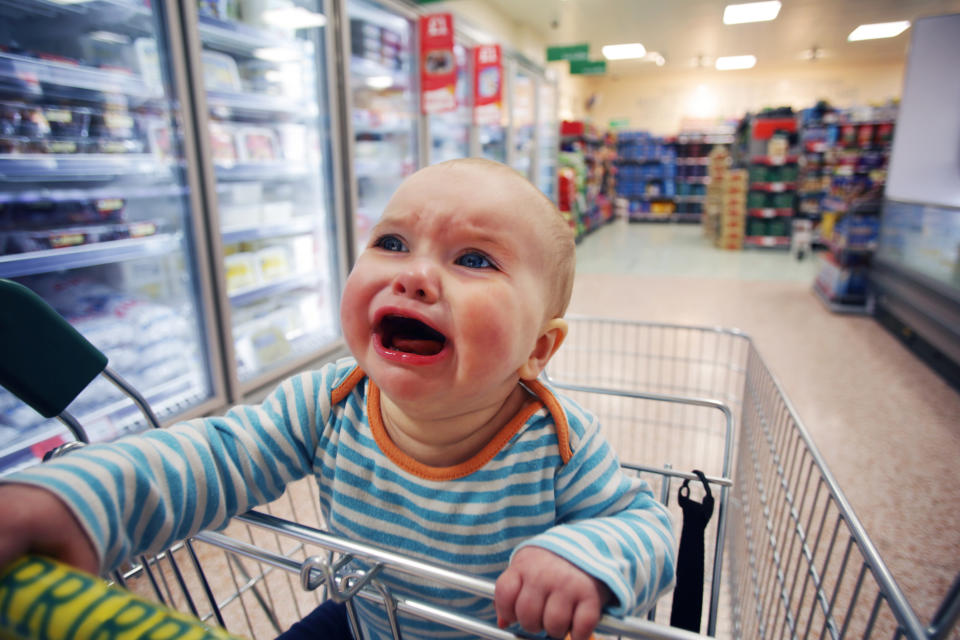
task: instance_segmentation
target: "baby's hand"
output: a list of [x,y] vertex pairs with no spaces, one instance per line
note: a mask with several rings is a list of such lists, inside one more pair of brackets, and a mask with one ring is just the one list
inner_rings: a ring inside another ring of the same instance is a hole
[[599,620],[603,607],[614,597],[607,586],[557,555],[542,548],[529,546],[517,551],[508,568],[497,580],[495,590],[495,606],[498,617],[498,625],[503,628],[517,621],[528,632],[537,633],[544,630],[552,638],[563,638],[568,632],[573,640],[588,640]]
[[93,574],[98,572],[98,559],[93,545],[69,508],[54,494],[43,489],[17,484],[0,485],[0,567],[4,567],[15,559],[29,552],[41,553]]

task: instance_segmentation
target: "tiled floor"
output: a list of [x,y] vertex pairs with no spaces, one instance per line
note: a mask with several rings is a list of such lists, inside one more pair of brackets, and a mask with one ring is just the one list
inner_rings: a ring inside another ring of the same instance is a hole
[[776,376],[890,570],[923,622],[929,621],[960,567],[960,396],[870,317],[830,314],[811,291],[817,261],[796,261],[786,251],[724,251],[710,247],[697,226],[637,224],[616,221],[586,237],[578,246],[578,273],[570,312],[627,319],[739,328],[750,334],[767,365]]

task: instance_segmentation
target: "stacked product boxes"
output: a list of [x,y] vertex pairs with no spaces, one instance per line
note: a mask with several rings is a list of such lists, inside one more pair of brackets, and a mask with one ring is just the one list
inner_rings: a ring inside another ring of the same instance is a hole
[[747,216],[747,196],[749,185],[749,172],[744,169],[726,170],[722,183],[720,229],[715,241],[716,246],[724,249],[737,250],[743,247],[746,232]]
[[720,234],[723,205],[723,196],[724,182],[727,173],[730,169],[730,154],[727,146],[714,146],[708,156],[707,172],[708,178],[702,220],[704,235],[712,242],[716,242]]

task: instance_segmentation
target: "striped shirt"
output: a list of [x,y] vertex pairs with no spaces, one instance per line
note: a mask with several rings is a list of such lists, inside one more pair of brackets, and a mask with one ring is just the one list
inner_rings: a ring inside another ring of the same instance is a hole
[[[104,572],[138,553],[155,553],[199,531],[223,527],[232,516],[280,497],[287,484],[311,474],[317,478],[323,515],[332,533],[494,580],[507,566],[514,550],[532,544],[554,552],[608,585],[617,600],[607,611],[615,615],[638,614],[673,585],[676,542],[670,516],[644,482],[623,473],[594,416],[536,381],[525,384],[536,396],[474,458],[452,467],[429,467],[405,455],[387,436],[379,410],[380,391],[349,358],[287,379],[260,406],[237,406],[222,417],[197,419],[101,445],[93,445],[5,478],[49,488],[70,505],[96,545]],[[390,574],[381,578],[394,591],[495,622],[491,601],[430,585],[415,578]],[[391,637],[385,614],[374,604],[357,602],[364,629],[370,637]],[[457,632],[441,630],[421,620],[401,618],[405,637],[459,637]]]

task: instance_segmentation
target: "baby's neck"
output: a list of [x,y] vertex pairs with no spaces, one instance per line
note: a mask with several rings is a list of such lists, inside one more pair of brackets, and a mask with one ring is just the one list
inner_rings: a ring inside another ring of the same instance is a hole
[[395,445],[408,456],[421,463],[433,467],[449,467],[465,462],[481,451],[496,435],[521,409],[531,397],[530,393],[518,383],[511,392],[502,402],[457,415],[437,416],[413,416],[405,412],[388,397],[381,395],[381,417],[387,433]]

